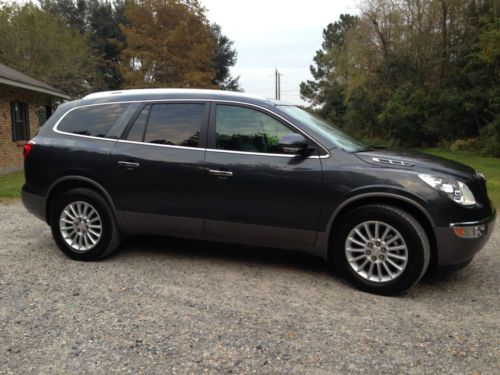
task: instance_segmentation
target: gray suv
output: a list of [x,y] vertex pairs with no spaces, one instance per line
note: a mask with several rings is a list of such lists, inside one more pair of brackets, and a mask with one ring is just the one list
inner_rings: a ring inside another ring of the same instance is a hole
[[103,258],[117,248],[123,236],[141,234],[164,235],[296,249],[319,256],[334,263],[337,269],[358,288],[380,294],[397,293],[414,285],[428,269],[443,266],[464,267],[486,243],[492,232],[495,212],[488,198],[484,176],[466,165],[424,154],[374,149],[347,135],[325,121],[296,106],[236,93],[204,90],[154,89],[96,93],[79,100],[62,104],[24,149],[26,181],[22,192],[23,202],[28,210],[51,226],[54,240],[65,254],[76,260],[91,261]]

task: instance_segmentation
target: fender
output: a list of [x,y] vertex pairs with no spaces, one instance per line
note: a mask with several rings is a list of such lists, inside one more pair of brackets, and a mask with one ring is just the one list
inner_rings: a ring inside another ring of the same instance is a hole
[[377,197],[396,199],[410,204],[416,208],[423,213],[432,225],[435,226],[434,221],[428,212],[421,203],[418,202],[417,199],[413,199],[399,194],[386,192],[371,192],[367,193],[364,193],[353,196],[345,200],[342,204],[337,207],[331,216],[328,222],[327,227],[328,232],[336,217],[341,210],[349,204],[361,199]]
[[115,219],[122,219],[118,217],[116,207],[110,195],[103,186],[98,183],[94,180],[90,179],[90,178],[78,175],[69,175],[60,178],[53,182],[50,186],[47,191],[46,197],[44,201],[44,206],[43,208],[46,215],[46,221],[49,222],[48,218],[49,220],[47,209],[48,209],[47,204],[49,200],[51,194],[54,189],[62,183],[69,181],[81,181],[89,184],[93,186],[99,190],[104,196],[111,206],[112,211],[115,216]]
[[318,233],[317,249],[318,249],[321,256],[326,259],[328,258],[328,245],[333,224],[338,215],[344,207],[352,203],[362,199],[378,197],[383,198],[388,198],[398,200],[410,204],[421,212],[430,222],[433,228],[435,228],[435,222],[423,205],[417,201],[418,197],[415,199],[394,193],[377,191],[378,192],[371,192],[358,194],[351,197],[342,202],[335,210],[329,218],[325,232]]

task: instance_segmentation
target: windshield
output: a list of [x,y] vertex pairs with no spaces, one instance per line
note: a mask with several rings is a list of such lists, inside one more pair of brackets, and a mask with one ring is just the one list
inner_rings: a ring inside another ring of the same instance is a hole
[[308,112],[296,106],[286,106],[280,105],[278,108],[292,117],[317,131],[327,138],[331,140],[334,145],[348,152],[356,152],[365,151],[371,148],[366,145],[338,129],[334,125],[319,117],[315,116]]

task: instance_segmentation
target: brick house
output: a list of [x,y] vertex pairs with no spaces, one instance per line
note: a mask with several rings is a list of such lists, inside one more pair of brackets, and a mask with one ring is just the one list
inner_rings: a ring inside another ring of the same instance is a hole
[[4,65],[0,63],[0,174],[21,169],[23,164],[22,149],[27,140],[34,136],[39,128],[52,112],[54,102],[69,99],[69,97],[50,86]]

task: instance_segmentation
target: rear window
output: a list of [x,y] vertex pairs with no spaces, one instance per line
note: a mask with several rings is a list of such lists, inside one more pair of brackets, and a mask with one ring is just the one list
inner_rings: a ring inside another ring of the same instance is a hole
[[71,111],[63,118],[57,128],[58,130],[70,133],[89,136],[99,137],[116,138],[116,132],[112,130],[114,126],[121,123],[130,115],[130,111],[126,111],[130,105],[126,104],[114,104],[98,105],[78,108]]

